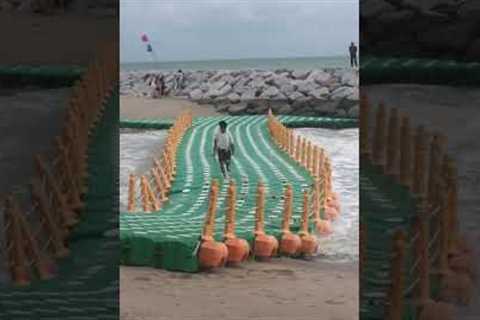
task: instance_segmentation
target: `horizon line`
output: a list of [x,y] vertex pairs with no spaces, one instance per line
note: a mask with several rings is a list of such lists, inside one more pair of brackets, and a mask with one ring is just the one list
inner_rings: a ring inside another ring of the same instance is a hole
[[280,57],[255,57],[233,58],[214,58],[210,59],[188,60],[175,60],[153,61],[144,60],[142,61],[138,60],[134,61],[120,61],[120,64],[144,63],[168,63],[191,62],[203,62],[216,60],[219,61],[229,61],[242,60],[265,59],[286,59],[309,58],[322,58],[343,57],[348,55],[336,54],[334,55],[329,55],[307,56],[302,56]]

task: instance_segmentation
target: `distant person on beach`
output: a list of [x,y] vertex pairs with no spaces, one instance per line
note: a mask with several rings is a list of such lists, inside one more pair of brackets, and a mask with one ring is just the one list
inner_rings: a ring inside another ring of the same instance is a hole
[[350,58],[351,67],[353,68],[354,66],[357,67],[358,67],[357,58],[357,48],[354,43],[355,42],[351,42],[351,44],[349,48]]
[[184,75],[181,69],[180,70],[179,69],[175,75],[174,80],[174,91],[176,91],[181,90],[183,86],[184,76]]
[[218,160],[220,164],[221,170],[224,178],[227,178],[230,172],[230,166],[231,158],[234,153],[234,148],[233,139],[231,135],[227,131],[227,123],[224,121],[219,121],[219,129],[215,135],[214,140],[214,157],[218,154]]

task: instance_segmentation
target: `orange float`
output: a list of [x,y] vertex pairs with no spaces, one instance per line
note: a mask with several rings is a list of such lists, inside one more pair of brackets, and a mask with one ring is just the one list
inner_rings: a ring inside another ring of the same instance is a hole
[[213,237],[215,225],[216,208],[218,196],[218,184],[216,180],[213,180],[211,186],[209,206],[206,217],[200,245],[198,254],[199,264],[202,269],[210,269],[224,266],[228,257],[228,248],[224,243],[216,242]]

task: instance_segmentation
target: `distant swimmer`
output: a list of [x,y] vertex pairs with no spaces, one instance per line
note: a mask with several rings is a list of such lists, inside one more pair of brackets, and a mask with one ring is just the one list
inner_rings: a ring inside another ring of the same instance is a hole
[[349,48],[350,58],[351,67],[358,67],[357,58],[357,48],[354,43],[355,42],[351,42],[351,44]]
[[227,123],[224,121],[219,121],[219,129],[215,135],[214,140],[214,148],[213,152],[214,156],[218,154],[218,160],[220,164],[221,170],[224,178],[227,178],[230,171],[230,166],[231,158],[234,153],[234,145],[232,136],[227,131]]

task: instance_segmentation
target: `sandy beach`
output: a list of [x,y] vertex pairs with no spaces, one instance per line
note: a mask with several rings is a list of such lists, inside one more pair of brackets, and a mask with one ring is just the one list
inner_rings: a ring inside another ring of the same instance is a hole
[[248,319],[263,320],[286,319],[309,320],[314,319],[337,320],[357,319],[358,315],[358,274],[356,266],[287,259],[282,258],[266,263],[251,262],[235,268],[228,268],[210,273],[189,274],[168,272],[163,270],[135,267],[120,267],[121,296],[121,320],[199,320],[210,319],[239,320]]
[[207,105],[200,105],[183,99],[172,97],[166,97],[159,99],[153,99],[140,97],[126,96],[120,96],[120,119],[142,119],[149,118],[153,119],[164,118],[173,118],[185,111],[191,109],[193,112],[194,116],[212,116],[219,115],[213,106]]
[[[249,262],[239,267],[223,269],[208,273],[188,274],[143,267],[120,267],[120,278],[121,320],[144,320],[183,319],[194,320],[213,319],[237,320],[246,319],[293,319],[306,320],[319,318],[328,320],[353,319],[358,318],[358,272],[356,263],[334,263],[323,261],[321,256],[312,261],[308,261],[280,258],[267,263]],[[121,117],[136,118],[151,118],[174,117],[184,110],[191,107],[195,116],[218,115],[213,107],[206,105],[200,106],[188,101],[174,98],[155,100],[144,98],[121,96]]]

